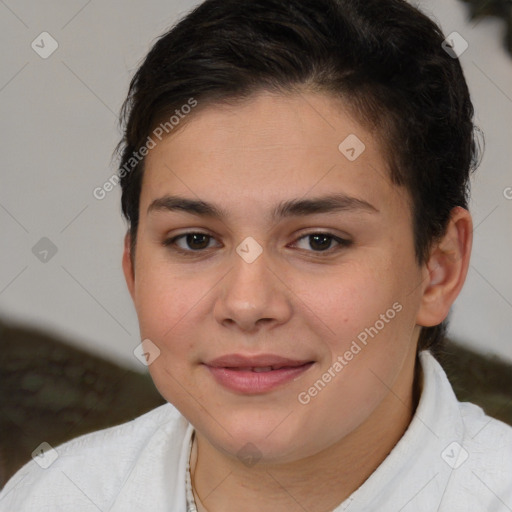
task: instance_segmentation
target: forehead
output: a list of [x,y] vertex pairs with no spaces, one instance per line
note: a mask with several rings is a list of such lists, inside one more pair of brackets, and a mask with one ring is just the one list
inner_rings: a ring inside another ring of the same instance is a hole
[[176,132],[162,139],[149,153],[146,160],[141,199],[141,209],[147,209],[152,202],[165,193],[199,199],[215,198],[215,203],[222,202],[224,211],[243,206],[248,213],[252,205],[275,210],[276,203],[299,197],[324,195],[331,192],[342,193],[369,203],[379,210],[394,204],[403,191],[390,183],[387,161],[377,138],[351,116],[341,101],[323,94],[306,92],[285,95],[262,92],[243,102],[230,104],[199,106]]

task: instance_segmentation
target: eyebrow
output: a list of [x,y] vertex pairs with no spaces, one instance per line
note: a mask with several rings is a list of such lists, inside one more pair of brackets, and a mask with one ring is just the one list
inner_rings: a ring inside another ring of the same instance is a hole
[[[309,199],[297,199],[287,200],[280,203],[274,208],[271,215],[272,219],[276,219],[297,216],[304,216],[318,214],[344,211],[374,213],[379,213],[378,209],[366,201],[343,194],[332,194]],[[200,200],[196,200],[172,195],[166,195],[152,201],[147,210],[147,213],[162,211],[182,211],[196,216],[209,217],[220,220],[228,217],[228,212],[224,209],[211,203]]]

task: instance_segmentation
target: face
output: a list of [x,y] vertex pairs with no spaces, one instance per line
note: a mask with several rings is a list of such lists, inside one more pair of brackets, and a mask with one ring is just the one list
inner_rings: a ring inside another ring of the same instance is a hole
[[264,92],[237,106],[209,106],[196,112],[179,131],[160,142],[147,156],[141,195],[134,277],[125,253],[124,268],[139,320],[142,339],[148,339],[160,352],[148,368],[157,387],[216,449],[232,455],[251,442],[266,461],[293,461],[327,449],[364,425],[388,398],[390,388],[412,373],[422,272],[415,262],[411,213],[406,191],[390,183],[388,167],[376,137],[350,116],[339,101],[317,92],[285,96]]

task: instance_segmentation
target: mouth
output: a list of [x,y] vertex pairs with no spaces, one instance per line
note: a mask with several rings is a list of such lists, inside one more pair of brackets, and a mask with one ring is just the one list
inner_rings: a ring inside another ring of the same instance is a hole
[[[261,372],[266,372],[278,370],[285,368],[296,368],[303,365],[298,365],[294,366],[270,366],[248,367],[224,367],[230,370],[237,371],[249,371],[258,373]],[[306,364],[308,363],[303,363]]]
[[309,360],[295,360],[279,356],[266,354],[255,356],[245,356],[237,354],[234,354],[218,358],[204,364],[217,382],[229,390],[245,394],[259,394],[267,392],[296,380],[310,368],[314,365],[315,361]]

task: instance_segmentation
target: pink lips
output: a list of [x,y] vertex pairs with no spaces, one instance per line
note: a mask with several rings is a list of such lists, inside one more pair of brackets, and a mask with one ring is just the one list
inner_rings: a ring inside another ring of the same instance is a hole
[[205,364],[218,383],[231,390],[248,394],[254,394],[266,392],[295,379],[311,367],[315,362],[306,360],[294,360],[270,354],[263,354],[255,356],[244,356],[237,354],[232,354],[217,358]]

